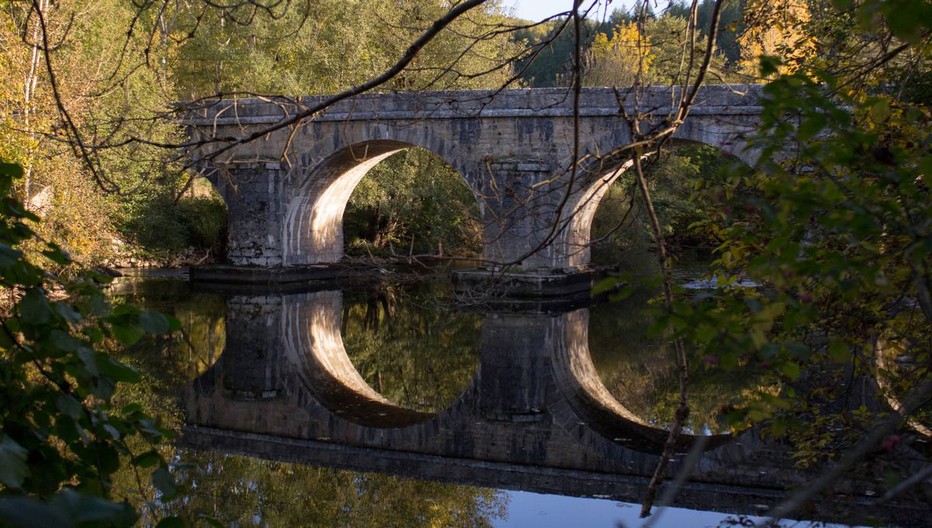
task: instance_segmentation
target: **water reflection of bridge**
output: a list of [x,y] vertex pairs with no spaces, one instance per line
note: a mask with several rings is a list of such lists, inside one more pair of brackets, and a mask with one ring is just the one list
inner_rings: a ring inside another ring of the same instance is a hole
[[[185,445],[279,460],[503,488],[572,495],[597,495],[638,502],[655,465],[666,433],[645,423],[612,397],[600,381],[588,353],[588,309],[556,314],[489,314],[483,321],[478,371],[467,389],[449,408],[435,414],[408,409],[386,399],[363,380],[345,352],[340,332],[341,292],[329,291],[281,295],[236,295],[228,298],[226,350],[216,364],[186,388],[184,397],[189,423],[184,436]],[[812,476],[794,469],[785,451],[778,445],[765,443],[750,432],[733,439],[726,436],[708,437],[704,453],[676,501],[678,506],[753,514],[761,514],[760,505],[773,505],[787,489],[805,484]],[[810,514],[815,518],[835,518],[839,512],[849,515],[880,490],[878,482],[844,481],[835,488],[839,501],[821,500]],[[910,525],[921,518],[925,505],[889,504],[881,511],[875,508],[870,513]],[[671,475],[683,467],[682,453],[670,467]],[[680,449],[685,452],[693,438],[685,438]]]

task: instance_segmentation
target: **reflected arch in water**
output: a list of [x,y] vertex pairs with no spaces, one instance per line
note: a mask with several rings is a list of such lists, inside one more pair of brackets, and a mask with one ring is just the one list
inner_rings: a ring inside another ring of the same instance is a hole
[[[368,383],[356,368],[346,350],[341,333],[341,315],[344,306],[343,293],[339,291],[318,291],[292,294],[272,293],[249,295],[233,295],[227,298],[226,338],[227,348],[218,362],[194,382],[195,392],[220,395],[235,402],[264,401],[268,406],[267,415],[254,414],[248,427],[252,430],[258,423],[278,419],[271,415],[285,409],[275,402],[298,401],[308,408],[321,407],[342,420],[367,428],[400,428],[429,421],[447,408],[433,408],[429,412],[387,397]],[[472,386],[476,371],[473,367],[457,387],[447,388],[457,394],[456,400],[442,402],[448,407],[456,404]],[[473,355],[462,361],[478,361]]]
[[399,285],[380,283],[371,285],[364,291],[348,291],[344,293],[342,314],[340,324],[344,349],[359,375],[382,396],[399,405],[420,411],[439,412],[449,408],[458,400],[474,377],[479,362],[481,315],[473,313],[452,311],[438,304],[438,296],[442,298],[446,291],[445,284],[426,285],[405,289]]
[[343,306],[343,293],[338,291],[326,291],[307,294],[305,299],[298,299],[283,306],[283,321],[285,356],[289,361],[300,365],[299,373],[305,380],[306,387],[314,394],[318,402],[342,418],[361,425],[373,427],[403,427],[423,422],[435,417],[435,413],[420,411],[402,406],[389,400],[369,385],[356,369],[346,351],[341,333],[340,319]]
[[[591,358],[588,335],[589,321],[589,309],[581,309],[564,316],[566,328],[562,341],[554,348],[553,371],[557,384],[566,394],[566,399],[580,418],[585,421],[590,428],[609,439],[635,450],[657,454],[661,453],[669,433],[666,429],[652,425],[620,403],[604,385]],[[705,450],[716,448],[731,440],[732,434],[694,435],[680,433],[677,443],[677,451],[684,451],[702,438]]]
[[129,272],[115,279],[105,290],[109,298],[128,298],[132,304],[173,316],[180,324],[180,331],[155,336],[139,341],[130,349],[146,362],[153,361],[158,363],[149,367],[163,373],[167,383],[187,383],[199,378],[211,369],[221,357],[226,345],[226,325],[227,305],[224,296],[194,292],[190,284],[175,277],[178,272],[158,270],[154,272],[143,272],[139,277]]
[[[221,356],[226,346],[226,329],[225,306],[220,298],[198,298],[202,306],[195,307],[183,305],[175,306],[174,317],[180,322],[184,335],[183,342],[173,349],[173,354],[179,354],[187,368],[185,381],[191,381],[201,376],[214,366]],[[209,305],[210,309],[205,310],[203,304]]]

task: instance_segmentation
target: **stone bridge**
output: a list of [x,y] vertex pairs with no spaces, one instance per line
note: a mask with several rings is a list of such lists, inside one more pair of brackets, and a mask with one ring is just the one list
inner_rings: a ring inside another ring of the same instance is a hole
[[[668,433],[643,421],[612,396],[600,380],[589,354],[587,308],[561,313],[489,313],[482,322],[478,367],[473,379],[450,407],[432,412],[417,411],[391,401],[365,382],[348,358],[340,332],[343,297],[339,290],[288,294],[238,294],[227,297],[226,349],[212,366],[187,386],[183,399],[187,423],[182,444],[203,449],[216,449],[258,457],[365,471],[377,471],[477,485],[569,495],[601,495],[632,502],[641,501]],[[684,438],[670,469],[671,476],[683,468],[691,443],[702,440],[704,450],[678,497],[678,506],[751,514],[762,514],[761,505],[774,506],[789,489],[807,484],[816,474],[795,469],[785,446],[764,441],[751,431],[733,438],[728,435]],[[884,483],[868,478],[842,481],[806,515],[824,520],[859,512],[911,527],[923,522],[927,509],[924,499],[898,500],[879,506],[866,505],[884,490]]]
[[[646,125],[662,122],[671,112],[678,93],[668,88],[644,90],[639,96],[607,88],[585,88],[576,107],[572,90],[554,89],[367,94],[344,100],[292,125],[262,135],[262,131],[325,99],[319,96],[300,100],[249,99],[225,100],[191,111],[186,119],[192,140],[209,140],[190,153],[200,170],[210,178],[228,204],[229,260],[239,266],[288,267],[339,262],[343,256],[342,214],[353,190],[369,169],[399,150],[417,146],[436,154],[458,171],[478,201],[484,227],[483,259],[514,270],[563,273],[584,270],[589,262],[589,228],[601,196],[626,167],[631,155],[621,148],[630,143],[631,133],[622,115],[640,114]],[[745,135],[759,123],[759,86],[707,86],[702,89],[687,119],[674,134],[676,139],[712,145],[752,163],[756,153],[746,148]],[[236,140],[253,136],[259,138],[239,145]]]

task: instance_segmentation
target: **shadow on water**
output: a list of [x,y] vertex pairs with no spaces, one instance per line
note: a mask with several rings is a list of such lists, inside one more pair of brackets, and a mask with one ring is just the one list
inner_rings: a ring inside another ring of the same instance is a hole
[[[155,377],[159,389],[174,385],[185,423],[177,458],[197,465],[179,473],[190,486],[183,515],[205,513],[229,521],[240,519],[271,526],[290,526],[302,512],[320,520],[306,525],[439,525],[490,526],[503,515],[508,495],[487,489],[450,487],[456,484],[638,502],[660,454],[675,391],[663,347],[646,337],[647,318],[637,307],[647,304],[649,293],[638,293],[620,305],[542,312],[499,311],[480,313],[440,309],[436,290],[384,284],[355,289],[290,292],[195,292],[185,282],[144,281],[127,284],[121,293],[148,307],[174,313],[185,329],[183,339],[153,343],[134,353],[138,365]],[[760,505],[774,504],[786,489],[806,483],[813,475],[793,469],[785,449],[747,432],[734,439],[714,427],[714,409],[754,380],[726,380],[711,373],[697,383],[703,406],[690,430],[709,439],[691,480],[678,492],[678,506],[748,514],[760,513]],[[812,516],[829,519],[850,513],[870,482],[844,482],[839,489],[850,496],[843,506],[826,500]],[[669,474],[679,471],[694,436],[683,436]],[[907,518],[916,512],[905,506],[888,514]],[[426,483],[387,475],[431,480]],[[388,515],[393,522],[375,522]]]

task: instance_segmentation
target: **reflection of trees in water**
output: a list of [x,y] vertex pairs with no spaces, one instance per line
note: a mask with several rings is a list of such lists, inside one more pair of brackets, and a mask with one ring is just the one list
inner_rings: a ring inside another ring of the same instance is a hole
[[454,313],[435,308],[424,308],[431,298],[426,294],[405,292],[397,286],[379,285],[368,290],[362,299],[347,293],[344,303],[341,326],[345,349],[353,364],[369,385],[396,404],[423,411],[439,411],[446,408],[461,395],[473,378],[478,364],[478,345],[480,336],[481,316],[474,314]]
[[[672,423],[678,397],[676,365],[672,350],[659,339],[651,337],[648,330],[654,321],[649,303],[652,295],[648,290],[640,289],[623,301],[595,307],[590,312],[589,340],[592,359],[603,383],[620,403],[647,422],[665,427]],[[690,416],[686,424],[687,431],[694,434],[727,432],[727,425],[718,423],[719,410],[750,395],[750,391],[767,382],[763,375],[736,376],[715,367],[694,354],[690,357],[689,388]]]
[[191,292],[185,282],[174,280],[136,280],[132,291],[114,302],[119,302],[124,298],[139,306],[175,316],[181,325],[181,332],[146,337],[129,350],[123,360],[137,367],[158,386],[170,391],[178,385],[195,379],[208,370],[222,355],[226,342],[226,301],[222,296]]
[[363,527],[406,526],[491,527],[493,519],[505,517],[507,497],[493,490],[441,483],[413,480],[392,476],[313,467],[205,452],[180,451],[181,462],[193,464],[193,468],[179,473],[186,490],[183,497],[169,504],[170,513],[184,517],[194,527],[199,516],[208,516],[218,520],[224,526],[240,525],[282,527],[306,526],[310,527],[357,526]]
[[[391,322],[398,302],[397,289],[393,284],[380,284],[367,290],[363,320],[363,326],[367,331],[378,332],[382,322]],[[341,323],[341,332],[345,335],[348,321],[351,319],[351,305],[344,305]]]

